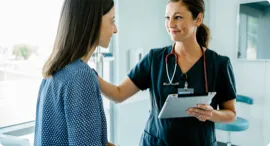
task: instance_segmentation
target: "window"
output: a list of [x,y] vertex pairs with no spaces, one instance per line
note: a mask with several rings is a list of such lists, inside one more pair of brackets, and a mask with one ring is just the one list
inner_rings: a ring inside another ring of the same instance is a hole
[[268,46],[269,46],[269,37],[270,11],[270,7],[269,3],[265,1],[260,1],[262,2],[258,2],[246,3],[240,4],[238,28],[239,29],[238,38],[238,55],[237,53],[238,58],[242,59],[253,60],[261,60],[270,59],[270,50]]
[[257,59],[257,41],[258,35],[257,31],[258,31],[259,22],[258,18],[251,16],[247,16],[247,52],[246,56],[247,54],[247,59]]

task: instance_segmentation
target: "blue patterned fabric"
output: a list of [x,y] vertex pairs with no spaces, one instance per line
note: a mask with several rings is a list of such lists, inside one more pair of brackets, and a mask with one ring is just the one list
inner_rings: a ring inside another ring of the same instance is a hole
[[41,84],[37,102],[35,135],[34,146],[102,146],[107,146],[107,131],[106,122],[100,90],[99,84],[95,72],[85,63],[81,59],[75,61],[56,73],[52,77],[43,80]]

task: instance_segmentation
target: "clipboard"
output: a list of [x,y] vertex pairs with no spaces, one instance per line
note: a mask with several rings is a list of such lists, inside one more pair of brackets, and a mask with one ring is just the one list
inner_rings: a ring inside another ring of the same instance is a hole
[[192,107],[197,107],[197,104],[210,104],[212,100],[212,99],[216,94],[216,92],[208,92],[210,93],[201,94],[183,95],[173,94],[169,94],[158,116],[158,118],[162,119],[171,118],[192,117],[186,113],[186,110]]

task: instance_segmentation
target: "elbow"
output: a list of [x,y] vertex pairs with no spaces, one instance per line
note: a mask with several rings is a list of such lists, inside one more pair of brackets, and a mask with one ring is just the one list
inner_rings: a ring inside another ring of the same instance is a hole
[[103,95],[112,102],[116,104],[121,103],[125,100],[121,98],[119,97],[121,96],[117,96],[113,95],[115,96],[110,95],[112,96],[107,95]]
[[122,102],[126,99],[122,97],[118,95],[119,96],[114,96],[109,99],[114,102],[116,104],[122,103]]
[[114,100],[116,104],[117,104],[121,103],[127,99],[128,98],[123,95],[123,91],[121,90],[119,86],[117,86],[117,93],[114,99],[116,100]]
[[237,116],[236,111],[232,111],[232,116],[231,114],[230,122],[234,122],[237,118]]
[[123,102],[125,100],[121,99],[116,99],[118,100],[114,100],[115,104],[118,104]]
[[235,114],[233,117],[232,115],[232,119],[231,117],[230,122],[234,122],[237,118]]
[[124,102],[127,98],[128,97],[118,96],[120,98],[116,98],[115,103],[118,104]]

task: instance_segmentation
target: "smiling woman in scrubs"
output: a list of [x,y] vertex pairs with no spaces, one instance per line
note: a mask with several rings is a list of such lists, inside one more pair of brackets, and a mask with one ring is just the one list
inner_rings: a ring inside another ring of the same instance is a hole
[[[140,142],[140,146],[217,146],[216,139],[214,122],[229,122],[234,121],[236,117],[235,104],[236,95],[235,82],[232,66],[228,57],[222,56],[207,48],[210,36],[209,29],[203,24],[204,10],[204,0],[171,0],[166,4],[165,24],[168,32],[172,39],[175,43],[169,46],[151,50],[129,73],[127,78],[118,86],[112,85],[99,78],[101,89],[104,95],[117,102],[122,102],[136,93],[140,90],[149,89],[151,100],[152,109]],[[196,108],[190,108],[187,112],[192,117],[182,118],[158,119],[158,115],[168,95],[177,93],[179,88],[184,88],[186,84],[189,88],[193,88],[195,94],[199,94],[207,92],[217,92],[210,105],[200,105]],[[166,56],[170,53],[175,53],[176,55],[170,55],[165,63]]]

